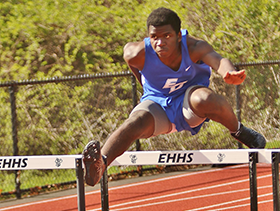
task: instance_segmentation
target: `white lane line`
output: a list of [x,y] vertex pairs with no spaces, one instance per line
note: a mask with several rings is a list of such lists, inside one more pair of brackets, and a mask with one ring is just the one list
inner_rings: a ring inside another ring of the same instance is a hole
[[[231,191],[215,193],[216,194],[210,194],[198,196],[190,197],[183,198],[157,202],[145,204],[138,205],[127,207],[116,209],[111,209],[111,211],[117,211],[128,210],[137,209],[145,207],[153,206],[162,204],[171,203],[175,203],[181,201],[191,200],[200,198],[204,198],[209,197],[222,195],[236,193],[250,190],[248,189],[240,189],[242,190]],[[189,211],[193,211],[204,210],[208,208],[212,208],[217,206],[221,206],[225,204],[229,204],[250,199],[250,197],[242,199],[218,204],[200,208],[194,209],[189,210]],[[262,195],[258,196],[260,197],[266,196],[269,195],[273,195],[270,193]],[[95,211],[100,210],[102,209],[94,209],[89,211]],[[110,208],[114,207],[115,206],[110,206]],[[122,205],[126,205],[125,203]],[[267,186],[270,187],[272,186]],[[266,188],[268,187],[263,187]]]
[[[250,203],[246,203],[248,204],[245,204],[234,206],[222,208],[217,209],[213,210],[207,210],[210,211],[218,211],[227,210],[239,208],[244,207],[250,206]],[[258,204],[270,203],[273,202],[273,199],[269,200],[263,201],[258,202]]]
[[[206,173],[220,171],[224,169],[212,169],[210,170],[200,171],[196,172],[192,172],[190,173],[173,176],[165,177],[158,179],[151,180],[142,182],[134,183],[126,185],[118,186],[109,188],[109,192],[111,190],[116,190],[121,189],[149,184],[163,181],[175,179],[189,176]],[[3,208],[0,208],[0,211],[12,210],[18,208],[25,207],[38,204],[53,202],[61,200],[74,198],[78,196],[76,195],[69,195],[71,196],[60,197],[52,199],[42,200],[34,202],[17,205]],[[96,190],[94,191],[86,192],[85,195],[90,195],[98,193],[100,193],[100,190]],[[245,165],[237,165],[240,167],[241,167]],[[235,168],[238,166],[232,166]]]
[[70,199],[78,196],[76,195],[72,195],[68,196],[62,197],[52,199],[39,201],[28,203],[17,205],[9,207],[4,208],[0,208],[0,211],[11,210],[18,208],[26,207],[29,206],[39,204],[51,202],[53,202],[66,199]]
[[[246,197],[248,198],[244,198],[236,200],[231,201],[218,204],[211,205],[209,206],[201,207],[196,209],[186,210],[184,211],[195,211],[204,210],[204,211],[209,208],[212,208],[225,205],[234,203],[243,201],[250,200],[250,197]],[[271,193],[266,193],[268,194],[258,195],[258,198],[263,197],[269,196],[273,194]],[[216,209],[215,210],[211,210],[211,211],[215,211],[220,209]],[[234,206],[234,208],[238,207],[238,205],[236,206]],[[223,209],[225,208],[222,208],[219,210]],[[228,210],[228,209],[229,208],[225,209]],[[241,206],[243,206],[242,204]]]
[[241,165],[238,165],[224,168],[218,169],[205,170],[194,172],[187,173],[183,173],[179,175],[173,176],[169,176],[157,179],[148,180],[148,181],[134,183],[126,185],[118,186],[109,188],[109,192],[111,190],[115,190],[132,187],[139,186],[147,184],[149,184],[164,181],[171,180],[179,178],[187,177],[200,174],[206,174],[214,172],[221,171],[228,169],[240,168],[241,167],[246,166],[249,164],[245,164]]
[[[217,188],[230,185],[234,185],[238,183],[241,183],[246,182],[250,179],[245,179],[243,180],[235,181],[227,183],[199,188],[186,191],[179,192],[165,195],[160,196],[156,197],[147,198],[134,201],[127,202],[113,205],[110,206],[110,208],[114,208],[122,206],[125,206],[133,204],[146,202],[154,200],[163,199],[168,197],[172,197],[180,195],[194,192],[204,190],[210,189]],[[214,195],[228,194],[229,193],[240,192],[240,190],[236,190],[236,191],[225,192],[221,193],[222,192],[211,194],[203,195],[192,197],[187,198],[183,198],[182,200],[188,200],[190,199],[208,197]],[[162,202],[159,202],[141,205],[137,205],[136,207],[151,206],[155,204],[156,205],[166,203],[170,203],[174,202],[181,201],[181,199],[177,199],[175,200],[166,201]],[[262,188],[270,188],[273,186],[269,185],[267,186],[259,187],[259,189]],[[135,208],[135,207],[131,207],[127,208],[117,209],[118,210],[130,209]],[[261,177],[263,178],[269,177],[272,175],[268,174],[270,175],[265,175]],[[92,211],[97,211],[102,209],[100,208],[95,209],[89,210]],[[249,190],[249,188],[245,188],[247,189],[242,189],[242,191]]]

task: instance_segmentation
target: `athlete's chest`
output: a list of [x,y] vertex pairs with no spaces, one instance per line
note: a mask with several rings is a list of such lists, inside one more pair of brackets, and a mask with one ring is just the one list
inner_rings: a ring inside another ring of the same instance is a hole
[[188,82],[192,80],[195,74],[195,72],[191,64],[187,65],[183,65],[185,66],[180,65],[180,68],[176,71],[170,70],[170,68],[157,69],[154,73],[152,70],[149,74],[144,74],[145,79],[148,81],[149,85],[157,89],[157,90],[161,90],[163,93],[170,94],[183,88]]
[[180,49],[180,52],[177,52],[176,56],[173,56],[173,55],[167,58],[160,58],[160,57],[158,58],[162,64],[174,71],[175,71],[175,72],[179,70],[183,61],[182,60],[182,54]]

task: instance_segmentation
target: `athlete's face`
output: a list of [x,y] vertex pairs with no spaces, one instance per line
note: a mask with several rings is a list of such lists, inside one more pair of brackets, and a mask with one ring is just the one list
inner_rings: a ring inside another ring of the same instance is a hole
[[149,35],[151,44],[153,48],[159,57],[164,58],[168,58],[166,57],[172,56],[173,53],[177,53],[180,49],[179,45],[181,40],[181,32],[178,33],[180,34],[176,34],[176,33],[170,24],[169,25],[159,26],[154,26],[150,25],[149,28]]

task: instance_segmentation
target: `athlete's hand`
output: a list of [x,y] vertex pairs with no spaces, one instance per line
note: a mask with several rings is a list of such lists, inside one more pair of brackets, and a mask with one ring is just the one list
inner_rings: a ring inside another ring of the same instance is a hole
[[238,85],[240,84],[245,80],[246,76],[245,70],[244,69],[239,71],[231,70],[233,71],[228,71],[224,76],[223,78],[226,83],[231,84]]

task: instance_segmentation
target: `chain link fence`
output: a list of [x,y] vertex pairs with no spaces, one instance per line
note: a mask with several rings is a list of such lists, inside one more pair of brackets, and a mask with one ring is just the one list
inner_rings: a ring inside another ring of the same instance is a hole
[[[1,128],[0,135],[1,148],[0,156],[21,155],[81,154],[82,150],[89,140],[94,139],[99,141],[103,144],[110,135],[128,116],[130,112],[136,104],[141,95],[141,86],[136,87],[136,81],[130,71],[116,74],[108,74],[88,75],[15,82],[0,83],[0,98],[1,102],[0,119]],[[213,73],[210,87],[218,93],[226,97],[235,110],[238,117],[244,124],[264,134],[269,142],[267,148],[279,148],[280,144],[280,79],[279,60],[270,62],[241,64],[235,64],[237,69],[247,68],[247,78],[243,84],[239,86],[226,85],[217,74]],[[242,147],[231,137],[226,128],[217,123],[211,121],[204,125],[201,131],[193,137],[186,131],[141,140],[132,145],[129,150],[186,150],[209,149],[232,149]],[[30,194],[37,193],[44,189],[75,187],[75,170],[29,170],[27,171],[1,171],[0,181],[1,185],[1,199],[14,193],[19,199],[24,192]],[[108,172],[110,179],[125,172],[142,172],[136,167],[113,167]],[[151,167],[142,167],[148,169]]]
[[[93,139],[103,142],[128,116],[133,107],[136,103],[136,82],[131,73],[127,72],[115,74],[106,74],[88,75],[75,77],[55,78],[43,80],[39,80],[12,82],[2,84],[2,95],[1,102],[2,106],[1,113],[1,125],[2,127],[0,140],[3,146],[0,150],[0,156],[17,155],[37,155],[80,154],[89,140]],[[41,191],[37,187],[53,188],[59,184],[75,183],[75,170],[29,170],[27,171],[2,171],[0,176],[2,196],[4,196],[15,190],[18,198],[20,194],[32,188],[36,191]]]

